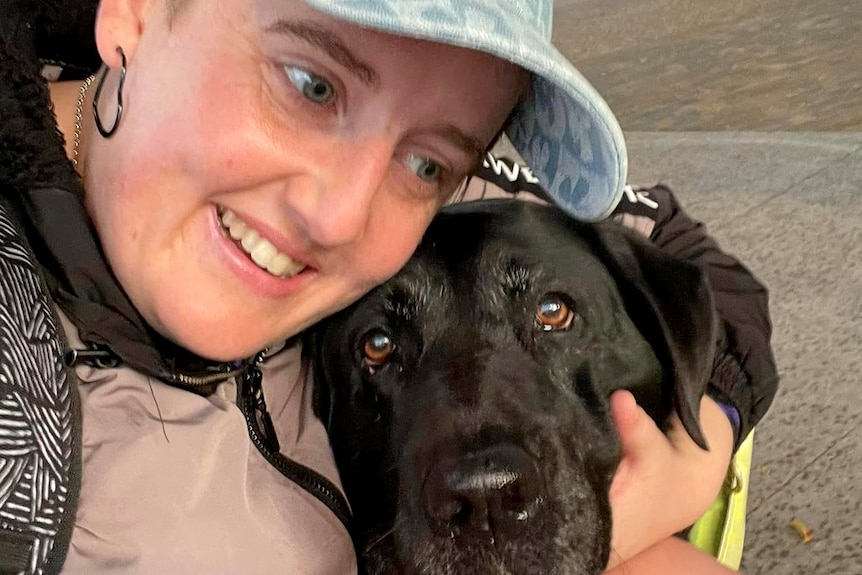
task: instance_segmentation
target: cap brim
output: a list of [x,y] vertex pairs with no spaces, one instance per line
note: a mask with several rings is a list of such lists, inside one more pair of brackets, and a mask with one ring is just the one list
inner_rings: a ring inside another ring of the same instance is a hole
[[[488,53],[519,65],[533,74],[532,91],[514,112],[506,135],[560,208],[579,220],[598,221],[610,215],[622,196],[626,180],[628,163],[623,133],[614,115],[600,95],[570,62],[553,47],[539,24],[525,25],[523,19],[529,15],[515,13],[511,0],[486,0],[482,2],[462,2],[458,10],[436,0],[305,0],[310,6],[339,19],[384,32],[450,44]],[[550,14],[531,14],[534,19],[550,23]],[[551,9],[549,2],[541,6],[536,2],[536,10]],[[466,21],[468,4],[470,21]]]

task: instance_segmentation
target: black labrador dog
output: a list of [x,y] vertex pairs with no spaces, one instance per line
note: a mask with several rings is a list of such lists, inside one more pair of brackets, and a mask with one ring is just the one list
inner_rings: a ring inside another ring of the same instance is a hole
[[316,360],[315,405],[329,432],[341,478],[354,512],[364,566],[371,575],[597,574],[605,567],[610,551],[611,520],[607,491],[620,458],[619,440],[608,411],[608,398],[613,390],[628,388],[656,421],[664,424],[674,408],[692,438],[706,449],[697,410],[712,363],[716,324],[710,291],[698,267],[668,258],[616,224],[579,224],[552,207],[512,200],[492,200],[449,207],[435,219],[412,259],[397,276],[319,327],[309,347]]

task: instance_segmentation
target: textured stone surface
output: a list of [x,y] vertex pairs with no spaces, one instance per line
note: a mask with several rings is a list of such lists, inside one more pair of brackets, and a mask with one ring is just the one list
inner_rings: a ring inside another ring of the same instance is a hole
[[852,0],[730,0],[556,0],[554,38],[561,51],[578,64],[585,76],[601,91],[619,117],[624,130],[809,130],[838,131],[862,129],[862,54],[859,25],[862,20],[862,2]]
[[[685,192],[685,208],[693,214],[708,219],[712,229],[717,229],[754,208],[793,189],[810,178],[833,177],[835,182],[819,181],[816,192],[824,201],[829,197],[828,188],[820,189],[852,175],[844,167],[852,163],[862,144],[862,134],[817,134],[745,132],[738,133],[671,132],[667,133],[650,133],[628,132],[626,136],[630,158],[629,183],[645,185],[661,182]],[[855,201],[856,194],[840,193],[847,201]]]

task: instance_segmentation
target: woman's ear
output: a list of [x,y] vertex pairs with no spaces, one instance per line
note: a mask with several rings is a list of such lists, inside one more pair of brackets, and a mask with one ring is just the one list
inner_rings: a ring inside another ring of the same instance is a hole
[[112,68],[119,68],[121,64],[121,58],[116,48],[121,46],[128,61],[132,61],[140,39],[148,19],[161,5],[171,0],[101,0],[97,12],[95,27],[95,36],[97,48],[103,62]]

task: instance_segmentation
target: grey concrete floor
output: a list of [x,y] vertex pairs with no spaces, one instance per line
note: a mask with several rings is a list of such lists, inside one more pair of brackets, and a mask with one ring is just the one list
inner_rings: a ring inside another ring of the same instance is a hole
[[[630,146],[631,184],[669,183],[691,214],[706,222],[724,248],[740,257],[770,287],[775,349],[781,377],[779,394],[756,435],[743,571],[751,575],[829,574],[862,575],[862,375],[862,46],[862,0],[556,0],[555,42],[600,90],[621,119]],[[812,542],[804,543],[788,523],[799,518],[815,532]]]

